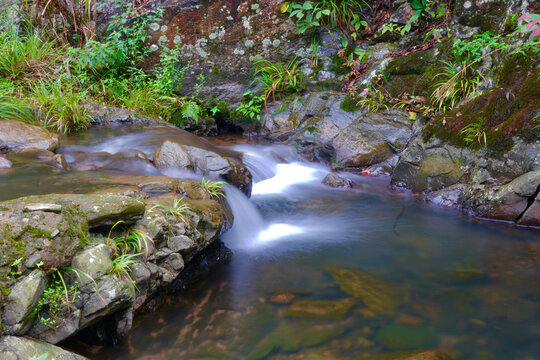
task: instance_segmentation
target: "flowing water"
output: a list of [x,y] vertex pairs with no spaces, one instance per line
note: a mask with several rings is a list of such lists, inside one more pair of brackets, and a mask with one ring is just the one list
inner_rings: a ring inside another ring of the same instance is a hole
[[[255,179],[251,200],[234,188],[227,188],[227,198],[235,216],[234,227],[221,238],[234,254],[231,262],[217,269],[193,289],[173,296],[157,312],[136,317],[131,332],[115,346],[78,346],[77,350],[94,359],[357,359],[395,351],[415,349],[440,349],[457,359],[540,359],[540,234],[538,229],[517,228],[509,224],[474,220],[451,210],[425,205],[409,194],[389,191],[387,178],[347,175],[355,183],[352,189],[335,189],[322,185],[321,181],[329,171],[324,166],[302,162],[293,149],[285,146],[240,144],[227,147],[227,151],[241,152]],[[158,129],[144,132],[112,133],[101,130],[69,140],[61,150],[70,162],[100,163],[99,171],[123,170],[141,174],[160,173],[145,162],[111,161],[115,154],[140,151],[148,155],[166,138],[175,137],[168,131]],[[0,180],[2,188],[10,185],[16,194],[26,191],[27,179],[39,175],[44,183],[60,174],[27,167]],[[196,175],[167,171],[168,176]],[[84,172],[66,174],[78,180]],[[78,181],[74,189],[85,185]]]

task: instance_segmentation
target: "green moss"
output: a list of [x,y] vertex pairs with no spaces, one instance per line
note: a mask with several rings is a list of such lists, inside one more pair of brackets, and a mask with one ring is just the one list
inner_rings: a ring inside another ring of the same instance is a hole
[[347,96],[341,101],[340,106],[341,109],[347,112],[354,112],[360,110],[361,108],[362,107],[358,106],[358,102],[355,98],[351,96]]
[[45,238],[50,239],[53,237],[50,231],[44,230],[42,230],[36,227],[30,226],[26,226],[24,229],[24,231],[30,233],[31,235],[32,236],[36,238]]

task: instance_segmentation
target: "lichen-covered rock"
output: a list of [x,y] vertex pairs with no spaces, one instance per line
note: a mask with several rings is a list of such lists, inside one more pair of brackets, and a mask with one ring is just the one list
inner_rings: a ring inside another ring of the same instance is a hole
[[92,125],[104,126],[130,125],[157,126],[173,126],[162,120],[141,115],[128,110],[105,105],[95,103],[88,101],[82,103],[90,117]]
[[33,319],[31,315],[35,308],[47,284],[47,279],[43,271],[36,269],[15,285],[12,289],[4,304],[3,319],[2,319],[7,333],[13,335],[20,335],[25,333],[29,328]]
[[27,124],[23,122],[12,120],[4,120],[0,122],[0,150],[8,151],[12,151],[31,147],[53,151],[58,145],[58,135],[54,134],[43,128],[33,125]]
[[72,267],[76,269],[80,270],[90,277],[90,279],[86,276],[82,276],[78,279],[80,286],[85,286],[91,284],[91,279],[99,279],[111,271],[112,267],[111,254],[111,248],[104,244],[97,244],[81,251],[72,259]]
[[64,350],[61,348],[50,344],[26,338],[11,336],[5,336],[0,339],[0,358],[4,360],[35,359],[40,359],[44,354],[48,354],[47,359],[64,360],[88,360],[87,358],[71,352]]
[[354,297],[359,299],[370,309],[376,312],[390,315],[395,313],[398,306],[404,302],[406,298],[402,290],[395,285],[388,283],[381,279],[371,274],[359,271],[342,268],[328,266],[324,269],[329,272],[340,287],[344,292]]
[[162,146],[157,149],[154,154],[154,165],[158,168],[163,168],[174,167],[182,169],[193,169],[194,167],[193,163],[190,156],[186,150],[180,145],[176,143],[169,141],[165,141]]

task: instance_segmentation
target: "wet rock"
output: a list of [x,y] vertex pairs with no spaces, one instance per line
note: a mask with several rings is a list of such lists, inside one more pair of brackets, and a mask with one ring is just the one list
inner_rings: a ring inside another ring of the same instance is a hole
[[517,222],[522,225],[533,226],[540,226],[540,193]]
[[299,300],[290,305],[286,312],[286,316],[293,317],[299,317],[330,318],[339,319],[343,318],[356,303],[355,299],[342,299],[344,300],[332,301],[308,300]]
[[390,353],[383,354],[367,358],[366,360],[453,360],[450,356],[442,352],[434,350],[411,350],[407,351],[402,351]]
[[267,358],[270,354],[276,351],[286,352],[292,352],[297,351],[303,347],[310,347],[322,344],[343,334],[345,330],[338,326],[313,326],[309,328],[294,326],[281,325],[256,345],[246,359],[252,360],[263,359]]
[[399,153],[406,147],[412,134],[412,130],[408,115],[404,112],[392,110],[385,113],[371,114],[360,117],[351,124],[346,131],[341,132],[337,137],[333,139],[332,144],[336,152],[336,160],[346,166],[359,167],[367,166],[384,161],[391,157],[395,152]]
[[323,184],[331,187],[342,188],[351,188],[352,186],[352,181],[348,179],[342,177],[335,173],[331,173],[325,176],[325,177],[322,181]]
[[271,303],[283,305],[292,303],[296,298],[296,295],[292,293],[288,292],[281,292],[276,294],[275,294],[270,297],[269,300]]
[[11,168],[13,166],[12,162],[8,160],[4,157],[0,156],[0,169],[5,168]]
[[405,301],[405,297],[402,291],[394,285],[390,284],[379,278],[371,274],[359,271],[342,268],[326,266],[325,270],[329,272],[343,291],[352,296],[359,299],[370,309],[378,313],[391,315],[395,313],[398,306]]
[[34,270],[27,276],[13,287],[4,305],[3,318],[2,318],[7,334],[16,335],[24,334],[29,328],[33,319],[31,315],[35,308],[47,284],[47,279],[45,273],[40,270]]
[[48,354],[47,359],[64,360],[88,360],[87,358],[67,351],[59,347],[46,343],[34,340],[12,336],[5,336],[0,339],[0,358],[5,360],[32,359],[40,359],[44,354]]
[[418,349],[419,348],[430,348],[437,345],[437,335],[431,330],[425,327],[408,325],[387,325],[380,329],[375,336],[376,341],[385,347],[392,350]]
[[58,145],[58,135],[54,134],[43,128],[18,121],[12,120],[4,120],[0,122],[0,150],[12,151],[31,147],[53,151]]
[[222,178],[249,195],[251,191],[251,175],[245,166],[233,159],[228,157],[224,157],[212,151],[206,150],[201,148],[165,141],[160,148],[156,149],[154,156],[154,162],[158,168],[172,168],[189,169],[211,178],[215,179]]
[[162,146],[157,149],[154,154],[154,163],[157,168],[163,168],[174,167],[184,169],[194,169],[193,163],[190,156],[183,146],[173,142],[169,141],[165,141]]

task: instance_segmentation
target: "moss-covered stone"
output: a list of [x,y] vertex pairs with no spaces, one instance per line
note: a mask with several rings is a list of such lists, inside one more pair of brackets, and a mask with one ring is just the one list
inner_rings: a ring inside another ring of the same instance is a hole
[[395,313],[398,306],[405,301],[405,295],[399,288],[371,274],[359,271],[329,266],[324,269],[329,272],[343,291],[352,296],[359,299],[372,310],[382,314],[386,314],[390,315]]
[[452,358],[443,352],[431,350],[410,350],[406,351],[401,351],[383,354],[370,357],[364,358],[364,360],[452,360]]
[[409,325],[400,325],[395,324],[391,325],[388,325],[382,328],[376,335],[375,340],[390,350],[399,350],[423,348],[428,348],[436,346],[437,342],[437,335],[431,330],[425,327]]
[[311,318],[309,317],[318,318],[331,318],[340,319],[344,317],[355,304],[357,300],[351,299],[344,299],[342,300],[332,301],[310,300],[299,300],[290,305],[285,314],[285,315],[290,317]]

